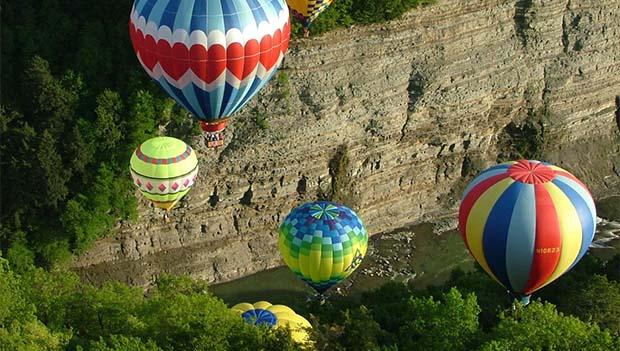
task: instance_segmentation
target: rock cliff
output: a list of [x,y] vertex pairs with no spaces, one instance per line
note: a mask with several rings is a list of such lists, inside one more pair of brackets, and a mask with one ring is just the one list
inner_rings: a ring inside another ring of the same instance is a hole
[[326,198],[346,203],[358,211],[372,234],[386,232],[455,211],[463,187],[478,171],[498,161],[522,156],[541,158],[560,165],[580,177],[598,198],[618,192],[620,181],[620,0],[445,0],[410,13],[399,20],[380,25],[339,30],[320,37],[293,42],[280,75],[234,120],[227,133],[228,143],[219,150],[206,150],[199,138],[193,140],[201,156],[199,183],[173,213],[173,219],[169,224],[145,201],[141,199],[139,220],[121,223],[115,236],[99,241],[91,250],[76,260],[75,269],[87,280],[97,283],[114,279],[146,287],[161,272],[190,275],[219,283],[281,264],[277,250],[277,227],[292,207],[303,201]]

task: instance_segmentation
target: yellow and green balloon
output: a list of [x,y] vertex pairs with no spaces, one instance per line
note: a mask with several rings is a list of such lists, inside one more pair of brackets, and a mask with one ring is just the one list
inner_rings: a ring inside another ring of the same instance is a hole
[[308,329],[312,328],[310,323],[303,317],[299,315],[289,307],[282,305],[274,305],[265,301],[261,301],[253,304],[247,303],[240,303],[232,307],[232,310],[240,314],[243,319],[248,323],[255,325],[265,325],[271,328],[275,328],[288,326],[291,331],[291,336],[294,341],[301,344],[306,344],[310,341],[308,333]]
[[148,140],[137,147],[130,160],[130,171],[134,183],[145,197],[153,202],[155,206],[169,211],[179,200],[189,192],[196,179],[198,171],[198,161],[195,151],[183,141],[170,137],[157,137]]
[[304,204],[292,210],[290,214],[286,217],[279,230],[279,247],[281,255],[290,269],[303,280],[321,294],[334,285],[347,278],[360,264],[367,251],[368,234],[361,220],[354,211],[345,206],[330,202],[321,201]]

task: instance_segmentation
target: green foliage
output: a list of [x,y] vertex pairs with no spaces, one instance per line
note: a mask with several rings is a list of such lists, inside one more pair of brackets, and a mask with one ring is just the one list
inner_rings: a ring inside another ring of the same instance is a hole
[[394,19],[400,16],[406,11],[419,5],[423,5],[431,3],[433,1],[417,0],[389,0],[385,1],[363,0],[354,0],[351,8],[352,12],[352,16],[357,22],[366,24],[383,22],[385,21]]
[[44,324],[37,320],[35,316],[36,308],[28,299],[27,289],[20,276],[12,272],[9,268],[8,261],[0,257],[0,351],[19,350],[58,350],[61,344],[67,340],[68,333],[53,333],[48,330]]
[[546,300],[556,305],[560,311],[573,315],[585,321],[593,322],[615,334],[620,336],[620,283],[616,280],[610,280],[606,274],[613,279],[613,274],[618,274],[618,266],[611,270],[620,255],[616,255],[613,259],[606,262],[587,254],[572,270],[557,281],[540,291],[537,295]]
[[151,340],[145,341],[136,337],[128,337],[121,335],[112,335],[106,339],[102,338],[98,341],[90,342],[88,349],[90,351],[159,351],[163,349],[158,347],[156,343]]
[[157,103],[152,94],[147,91],[142,90],[138,90],[130,96],[129,107],[129,119],[127,122],[127,128],[130,132],[127,136],[126,145],[127,143],[127,153],[131,153],[135,147],[142,142],[156,135],[153,126],[153,121],[157,120],[157,115],[155,107]]
[[476,298],[473,294],[463,297],[459,291],[453,288],[448,292],[443,294],[441,300],[437,301],[432,297],[426,298],[410,299],[405,306],[405,313],[410,315],[407,322],[400,328],[398,340],[403,349],[417,348],[443,350],[447,349],[458,350],[469,350],[467,346],[476,336],[478,329],[478,316],[480,309],[476,302]]
[[56,141],[48,130],[44,130],[36,153],[38,161],[38,168],[36,172],[38,176],[39,181],[42,186],[42,193],[46,195],[41,200],[41,206],[47,206],[53,209],[57,209],[60,203],[68,196],[67,179],[70,174],[68,170],[63,165],[62,160],[56,148]]
[[66,315],[64,321],[73,327],[74,332],[79,339],[97,340],[101,337],[122,334],[135,335],[140,333],[144,325],[140,319],[138,310],[143,302],[144,297],[141,290],[136,288],[130,288],[123,284],[117,283],[110,283],[98,289],[87,285],[81,287],[67,296],[65,304]]
[[97,105],[95,109],[96,119],[95,126],[96,140],[98,148],[102,155],[113,154],[122,138],[121,130],[123,127],[121,124],[121,115],[123,111],[123,104],[120,96],[118,93],[105,89],[97,98]]
[[39,268],[33,268],[21,274],[12,273],[5,259],[0,258],[0,350],[139,350],[296,350],[300,348],[290,339],[290,331],[285,329],[273,331],[266,328],[258,328],[247,324],[221,301],[208,292],[206,283],[194,281],[186,277],[162,277],[147,299],[141,288],[132,288],[120,283],[109,283],[100,288],[80,283],[75,274],[61,271],[48,272]]
[[609,281],[605,276],[595,274],[589,279],[576,286],[574,285],[569,289],[562,299],[557,301],[558,308],[566,312],[576,316],[583,320],[596,322],[602,329],[607,329],[613,333],[620,335],[620,282]]
[[350,176],[350,165],[348,145],[342,143],[338,148],[332,157],[329,163],[329,173],[331,177],[331,188],[327,194],[319,194],[319,198],[325,198],[335,202],[344,204],[355,209],[359,201],[359,197],[354,193],[352,180]]
[[70,332],[52,332],[43,324],[39,321],[34,320],[23,322],[14,321],[5,328],[0,328],[0,351],[53,351],[62,350],[64,345],[70,338]]
[[8,261],[0,256],[0,327],[10,325],[14,321],[26,321],[34,315],[34,308],[24,299],[22,286],[19,280],[19,277],[10,270]]
[[254,117],[254,121],[258,127],[262,130],[266,130],[269,129],[269,123],[267,113],[262,111],[255,107],[252,111]]
[[6,256],[12,267],[14,271],[19,272],[24,272],[28,270],[33,267],[35,257],[34,252],[30,249],[28,244],[26,240],[25,233],[21,231],[14,234],[14,239],[10,246],[7,250]]
[[[81,283],[76,274],[58,270],[48,272],[39,268],[30,268],[21,273],[12,272],[6,259],[0,259],[0,350],[69,350],[249,350],[298,350],[286,329],[271,330],[246,324],[221,301],[210,294],[206,282],[192,280],[187,277],[162,276],[146,297],[141,288],[132,288],[120,283],[109,283],[100,288]],[[585,300],[596,300],[600,305],[598,313],[604,310],[611,290],[618,294],[618,285],[600,284],[609,281],[602,275],[582,276],[584,286],[600,287],[590,290],[571,287],[570,291],[556,293],[558,301],[564,301],[565,307],[535,301],[525,308],[517,304],[515,311],[509,306],[498,311],[493,322],[481,329],[479,315],[482,307],[478,305],[475,293],[461,293],[475,287],[483,290],[486,284],[497,285],[476,274],[455,273],[450,283],[462,284],[457,288],[445,286],[419,292],[400,283],[390,283],[357,299],[346,297],[333,297],[323,305],[316,303],[306,307],[313,322],[312,337],[317,350],[571,350],[575,349],[610,350],[619,348],[620,337],[600,328],[595,319],[609,320],[616,311],[612,309],[603,314],[607,319],[596,317],[581,319],[579,310],[571,317],[559,311],[574,303],[582,307]],[[606,265],[597,261],[588,261],[577,273],[603,270]],[[498,296],[494,307],[504,305],[505,296]],[[304,307],[296,306],[297,311],[303,311]]]
[[363,301],[372,311],[372,315],[382,328],[392,335],[392,342],[400,349],[447,349],[464,350],[468,349],[467,345],[475,338],[478,332],[478,315],[480,311],[474,294],[470,294],[465,297],[455,288],[439,294],[440,298],[421,296],[417,297],[415,292],[400,284],[393,283],[385,286],[374,292],[365,295]]
[[603,263],[603,268],[600,273],[606,276],[608,280],[616,282],[620,282],[620,254],[616,254],[613,258]]
[[[385,22],[399,17],[405,12],[418,6],[430,4],[436,2],[433,0],[384,0],[380,1],[372,0],[336,0],[312,23],[311,30],[312,34],[320,34],[339,27],[349,27],[356,24],[368,24]],[[302,26],[295,20],[292,29],[292,35],[301,36],[302,32]]]
[[568,274],[535,294],[558,304],[557,308],[549,302],[534,302],[525,308],[517,304],[515,312],[504,289],[486,275],[480,268],[476,271],[467,273],[455,271],[449,281],[442,285],[418,291],[401,283],[389,283],[374,291],[363,294],[361,300],[339,298],[319,308],[311,308],[311,313],[317,317],[315,339],[320,350],[366,349],[371,350],[434,350],[562,350],[585,349],[602,350],[618,348],[620,339],[616,331],[618,311],[617,297],[620,292],[620,286],[603,275],[611,261],[605,262],[586,255],[582,261]]
[[290,113],[290,108],[291,89],[290,80],[289,76],[287,72],[281,70],[278,74],[276,82],[277,82],[277,88],[278,94],[277,98],[282,101],[283,101],[286,112]]
[[21,275],[21,281],[23,285],[23,297],[35,308],[37,320],[39,320],[52,330],[64,330],[68,316],[67,308],[72,295],[76,293],[80,287],[79,280],[76,274],[59,271],[46,272],[45,270],[39,268],[35,268]]
[[[0,150],[3,156],[0,172],[2,213],[0,217],[2,232],[0,248],[18,270],[32,262],[48,266],[68,261],[73,253],[83,252],[95,240],[110,233],[118,219],[135,217],[135,201],[127,168],[129,157],[137,144],[154,135],[161,118],[175,118],[179,113],[172,113],[170,100],[152,84],[141,70],[128,41],[125,17],[100,16],[104,13],[129,13],[130,3],[104,0],[95,4],[63,0],[43,1],[25,0],[3,4],[2,19],[2,59],[3,67],[2,86],[12,88],[1,90],[0,126],[3,140]],[[42,26],[54,27],[54,32],[41,31]]]
[[368,309],[363,306],[350,310],[348,309],[343,312],[338,323],[328,324],[319,326],[318,334],[314,337],[318,339],[316,345],[319,350],[380,350],[380,344],[387,334],[373,318]]
[[576,318],[558,313],[555,307],[549,303],[533,302],[525,308],[520,307],[513,313],[501,313],[500,322],[487,336],[488,341],[480,348],[487,351],[512,350],[597,350],[610,350],[617,349],[620,345],[617,338],[613,338],[608,332],[600,330],[598,326],[584,322]]
[[475,293],[477,297],[477,302],[481,309],[479,317],[480,324],[485,328],[495,325],[498,321],[497,317],[499,312],[510,307],[512,302],[507,294],[505,289],[493,280],[485,273],[479,265],[476,270],[466,273],[458,269],[452,272],[450,279],[440,287],[429,287],[423,294],[429,296],[440,294],[444,290],[451,287],[458,287],[463,294]]

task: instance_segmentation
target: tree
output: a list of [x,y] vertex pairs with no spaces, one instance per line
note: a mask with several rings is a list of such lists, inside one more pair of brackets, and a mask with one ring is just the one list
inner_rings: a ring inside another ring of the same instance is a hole
[[499,325],[486,335],[486,342],[479,348],[484,351],[515,350],[611,350],[620,348],[618,338],[613,338],[607,331],[602,331],[594,324],[584,322],[575,317],[565,316],[558,312],[553,304],[534,301],[524,308],[520,306],[514,313],[501,313]]
[[411,298],[403,309],[403,313],[409,314],[409,319],[400,329],[398,333],[399,348],[406,349],[443,350],[469,350],[468,346],[477,335],[479,326],[478,319],[480,308],[477,304],[475,294],[470,294],[464,298],[457,289],[453,288],[448,292],[443,294],[439,301],[432,297],[424,298]]
[[68,316],[67,308],[74,295],[80,288],[80,282],[78,277],[75,273],[56,270],[49,272],[41,268],[36,268],[24,273],[20,277],[23,287],[22,297],[28,301],[34,306],[36,318],[46,325],[51,330],[59,331],[64,330]]
[[41,195],[41,205],[57,210],[60,204],[68,195],[67,181],[70,175],[70,171],[65,168],[56,147],[56,140],[48,130],[44,130],[42,134],[37,150],[38,167],[38,172],[37,183],[43,188],[38,190]]
[[161,277],[157,284],[157,288],[145,303],[142,313],[142,319],[145,327],[141,335],[150,337],[161,347],[166,350],[246,350],[250,349],[261,350],[287,350],[298,349],[292,344],[289,333],[282,331],[276,331],[274,335],[269,329],[255,327],[247,324],[233,312],[220,300],[209,293],[206,283],[193,281],[186,277]]
[[0,351],[55,351],[62,350],[69,339],[71,334],[68,332],[52,332],[43,324],[37,320],[31,320],[24,322],[15,321],[6,327],[0,327]]
[[600,273],[605,275],[611,281],[620,282],[620,254],[616,254],[613,258],[609,260],[604,263],[604,269]]
[[14,220],[18,212],[30,212],[39,200],[40,191],[35,191],[36,184],[32,180],[37,162],[36,150],[37,146],[36,139],[36,131],[25,120],[24,115],[16,111],[0,107],[0,132],[2,139],[0,146],[0,153],[2,157],[0,176],[1,191],[2,223],[6,225],[8,221]]
[[66,312],[65,323],[73,329],[77,338],[89,340],[95,340],[112,335],[141,335],[145,326],[141,318],[140,313],[144,300],[142,289],[129,287],[124,284],[113,282],[105,285],[101,288],[97,288],[87,285],[83,285],[77,290],[68,296],[65,304]]
[[96,129],[98,152],[100,155],[115,156],[119,147],[119,143],[123,137],[121,131],[123,127],[121,123],[123,111],[123,105],[122,100],[119,94],[107,89],[97,97],[97,106],[95,110],[97,117],[95,131]]
[[89,351],[158,351],[162,350],[152,340],[144,341],[142,339],[135,337],[128,337],[121,335],[112,335],[106,338],[102,338],[97,341],[91,341],[88,348]]
[[39,131],[46,129],[56,138],[62,137],[67,122],[72,120],[83,92],[84,86],[80,76],[69,70],[61,79],[57,79],[51,74],[49,62],[39,56],[34,56],[30,61],[24,75],[23,90],[23,95],[27,100],[23,109],[33,126]]
[[22,284],[20,283],[19,278],[10,269],[8,261],[0,256],[0,327],[5,327],[11,324],[11,322],[15,320],[20,321],[26,321],[32,319],[35,311],[34,306],[28,303],[28,300],[24,297]]
[[131,96],[129,104],[129,109],[128,130],[131,131],[127,138],[128,153],[131,153],[138,144],[143,142],[155,135],[156,122],[157,120],[155,108],[155,101],[152,95],[148,92],[143,90],[139,90]]
[[605,261],[588,254],[570,271],[553,283],[537,292],[537,296],[556,305],[559,311],[576,316],[582,320],[596,323],[602,328],[608,328],[610,332],[620,336],[620,281],[608,279],[618,273],[613,271],[614,259]]
[[61,345],[68,339],[67,334],[50,332],[45,325],[36,319],[35,314],[36,308],[29,300],[23,283],[20,279],[20,276],[15,274],[11,271],[7,260],[0,257],[0,351],[19,350],[29,351],[42,350],[58,350]]
[[426,296],[431,296],[438,295],[453,287],[458,287],[459,291],[465,294],[469,294],[474,293],[477,298],[477,302],[481,310],[479,317],[480,324],[485,328],[498,324],[498,313],[503,310],[511,306],[512,301],[509,295],[505,289],[486,274],[478,264],[475,271],[465,272],[459,269],[453,271],[449,280],[439,287],[431,287],[422,293]]
[[26,237],[26,235],[23,231],[19,230],[13,234],[11,243],[7,250],[6,256],[14,271],[19,272],[24,272],[30,269],[34,266],[34,261],[35,257],[34,252],[30,249]]
[[94,132],[89,124],[89,122],[82,118],[79,118],[73,127],[70,134],[67,147],[67,153],[73,157],[70,157],[71,166],[78,184],[74,185],[80,188],[87,184],[92,180],[92,176],[89,172],[88,166],[93,162],[96,151],[96,145]]
[[607,328],[611,332],[620,336],[620,283],[608,280],[605,276],[594,274],[590,278],[572,286],[568,289],[562,295],[552,299],[551,301],[557,304],[557,308],[565,313],[568,313],[578,317],[582,320],[594,322],[604,329]]

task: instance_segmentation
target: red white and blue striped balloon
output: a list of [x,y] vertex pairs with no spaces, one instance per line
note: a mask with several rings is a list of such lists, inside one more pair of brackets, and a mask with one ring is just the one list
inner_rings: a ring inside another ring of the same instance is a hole
[[596,209],[590,192],[574,175],[558,167],[537,161],[520,160],[497,165],[484,171],[469,184],[464,193],[460,207],[459,225],[463,240],[472,255],[487,273],[511,292],[517,295],[527,296],[553,281],[570,269],[584,256],[594,236],[596,223]]
[[168,94],[200,120],[213,123],[222,120],[234,113],[252,98],[273,76],[287,51],[290,34],[289,12],[285,0],[135,0],[130,17],[130,34],[134,49],[143,68]]

